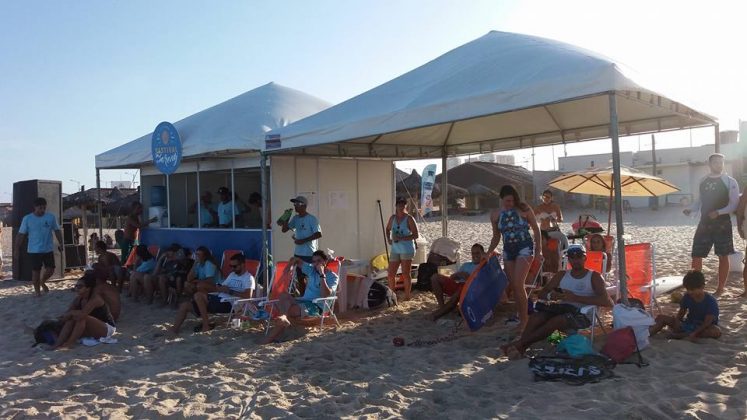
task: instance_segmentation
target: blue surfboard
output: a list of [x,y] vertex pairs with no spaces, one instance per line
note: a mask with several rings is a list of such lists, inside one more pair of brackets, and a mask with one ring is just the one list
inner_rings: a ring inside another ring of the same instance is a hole
[[459,306],[462,315],[470,330],[474,332],[478,330],[489,320],[493,317],[495,307],[508,284],[508,279],[499,262],[497,254],[493,253],[488,259],[482,261],[478,267],[471,274],[461,292]]

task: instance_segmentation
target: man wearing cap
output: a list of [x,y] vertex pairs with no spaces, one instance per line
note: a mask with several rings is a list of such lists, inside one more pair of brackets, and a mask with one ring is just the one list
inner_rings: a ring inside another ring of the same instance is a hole
[[294,255],[307,263],[311,263],[313,253],[318,250],[318,239],[322,237],[321,229],[317,218],[307,212],[308,199],[303,196],[298,196],[290,200],[294,204],[294,208],[297,214],[293,216],[290,220],[282,223],[282,232],[284,233],[290,230],[294,230],[293,238],[295,245],[295,250]]
[[232,228],[234,224],[233,220],[238,217],[240,213],[232,197],[231,191],[225,187],[221,187],[217,190],[220,196],[220,202],[218,205],[217,212],[218,226],[222,228]]
[[693,240],[692,249],[692,270],[702,271],[702,259],[707,257],[712,247],[719,260],[718,285],[715,295],[723,294],[729,270],[729,255],[734,253],[732,227],[730,214],[736,210],[739,202],[739,186],[735,179],[723,173],[724,165],[724,155],[715,152],[708,159],[710,170],[710,174],[703,178],[699,184],[698,197],[691,207],[682,211],[686,215],[699,211],[701,215]]
[[613,307],[612,302],[606,290],[605,284],[600,274],[596,272],[585,268],[586,256],[586,251],[583,245],[577,244],[571,244],[566,252],[571,270],[558,272],[553,277],[538,293],[538,297],[547,301],[547,303],[537,303],[535,311],[530,317],[526,327],[518,339],[501,347],[505,355],[512,359],[523,357],[525,351],[532,344],[543,340],[555,331],[577,330],[587,328],[592,325],[593,320],[580,311],[582,307],[592,305],[608,307]]

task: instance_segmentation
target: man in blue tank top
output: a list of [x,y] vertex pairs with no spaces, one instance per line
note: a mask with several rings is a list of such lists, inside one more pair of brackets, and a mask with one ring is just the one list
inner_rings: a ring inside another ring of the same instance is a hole
[[[46,294],[49,290],[45,283],[54,272],[55,268],[53,234],[57,238],[58,244],[57,248],[61,253],[63,249],[63,240],[59,225],[54,215],[46,212],[47,201],[40,197],[34,200],[34,211],[23,218],[18,233],[15,250],[16,255],[20,255],[20,250],[24,241],[28,238],[27,250],[32,266],[32,280],[36,295],[40,297],[42,288]],[[41,270],[43,265],[45,270],[42,276]]]
[[692,270],[702,271],[702,259],[707,257],[712,247],[719,260],[718,286],[715,295],[720,295],[724,290],[729,270],[729,255],[734,253],[732,227],[730,214],[736,210],[739,202],[739,186],[735,179],[723,173],[724,165],[724,155],[715,152],[709,158],[710,174],[701,180],[699,187],[699,196],[690,208],[685,209],[683,213],[688,216],[693,212],[700,211],[701,215],[693,240],[692,251]]

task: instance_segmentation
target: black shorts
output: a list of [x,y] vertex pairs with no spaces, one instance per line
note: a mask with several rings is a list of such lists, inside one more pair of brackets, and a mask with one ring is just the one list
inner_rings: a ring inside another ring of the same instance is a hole
[[51,269],[55,268],[55,261],[53,252],[49,252],[47,253],[30,253],[28,254],[30,258],[33,271],[40,271],[43,265],[46,269]]
[[[232,304],[228,302],[221,302],[221,298],[216,295],[208,294],[207,311],[211,314],[226,313],[230,313],[232,308]],[[197,305],[193,299],[192,304],[194,313],[199,317],[201,314]]]
[[728,216],[723,215],[713,221],[701,221],[697,226],[693,241],[691,256],[698,258],[706,258],[713,246],[716,256],[727,256],[734,253],[732,225],[731,220]]

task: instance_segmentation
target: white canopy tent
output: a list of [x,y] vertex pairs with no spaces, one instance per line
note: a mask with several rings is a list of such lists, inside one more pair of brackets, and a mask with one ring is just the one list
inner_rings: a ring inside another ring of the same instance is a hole
[[[446,156],[473,153],[483,153],[606,138],[612,138],[615,196],[620,197],[619,133],[630,135],[715,125],[715,118],[689,108],[639,84],[624,66],[599,54],[571,45],[538,37],[494,31],[447,53],[424,65],[349,100],[291,125],[270,132],[281,136],[281,148],[265,151],[269,154],[285,154],[352,157],[410,159],[441,157],[444,168]],[[622,200],[616,200],[618,249],[623,249]],[[621,253],[618,270],[625,274],[625,259]],[[443,235],[447,235],[447,217],[443,211]],[[621,275],[622,296],[626,296],[625,275]],[[447,176],[442,176],[442,183],[447,184]]]
[[[260,150],[263,144],[265,133],[277,129],[328,108],[331,104],[306,93],[271,82],[173,123],[178,130],[182,143],[182,159],[225,155]],[[152,132],[139,138],[96,156],[96,169],[134,168],[152,162],[151,151],[151,142]]]
[[[265,134],[273,129],[277,129],[328,108],[332,104],[300,91],[271,82],[178,121],[174,125],[179,133],[182,144],[182,160],[234,159],[239,155],[253,157],[261,157],[259,161],[263,204],[263,208],[267,209],[267,186],[265,162],[264,156],[260,156],[260,151],[263,146]],[[143,168],[152,165],[151,144],[152,132],[141,137],[96,156],[96,166],[97,186],[100,186],[100,169]],[[263,257],[266,267],[267,231],[262,229]],[[231,190],[235,191],[233,183],[233,166],[231,166]],[[198,196],[200,192],[199,178],[197,184]],[[160,121],[154,121],[154,126]]]

